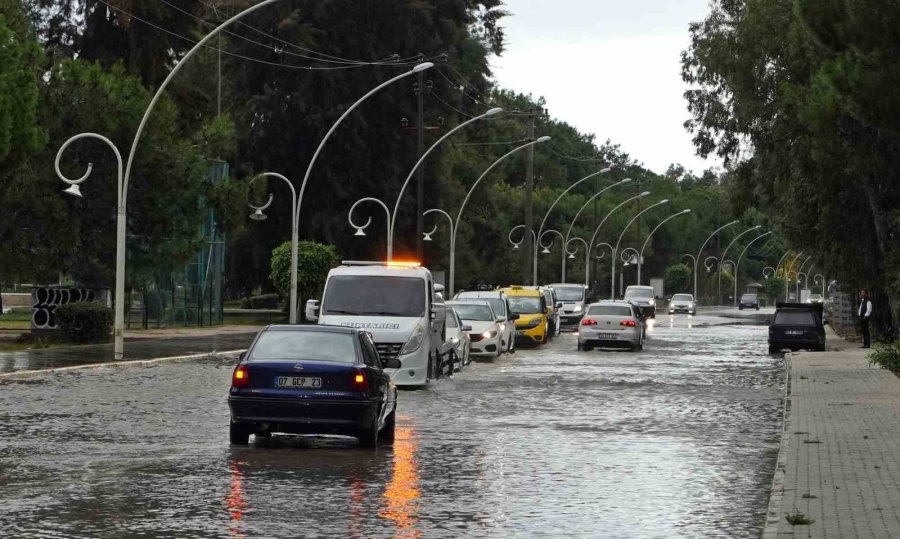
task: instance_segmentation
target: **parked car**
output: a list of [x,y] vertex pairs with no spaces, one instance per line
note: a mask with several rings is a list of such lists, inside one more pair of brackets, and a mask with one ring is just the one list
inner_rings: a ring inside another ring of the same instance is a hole
[[589,305],[580,325],[578,336],[578,350],[591,351],[594,347],[615,348],[628,348],[632,350],[642,350],[644,338],[643,318],[639,308],[635,305],[626,301],[604,300]]
[[541,344],[546,342],[548,330],[544,295],[539,291],[519,286],[511,286],[502,290],[508,297],[513,314],[517,317],[515,321],[516,327],[516,339],[530,344]]
[[796,303],[784,303],[778,302],[776,306],[776,311],[772,323],[769,328],[768,344],[770,353],[774,353],[783,349],[798,350],[805,349],[819,351],[825,351],[825,335],[823,320],[822,304]]
[[584,315],[584,310],[588,302],[588,291],[586,286],[578,284],[566,283],[549,284],[556,296],[556,301],[563,304],[559,309],[559,323],[560,329],[565,329],[574,331],[578,330],[580,321]]
[[821,294],[815,293],[810,293],[807,298],[807,302],[810,303],[823,303],[823,298]]
[[697,306],[692,294],[674,294],[669,302],[668,309],[669,314],[684,313],[692,315],[696,315]]
[[544,295],[545,307],[545,312],[548,324],[548,330],[547,339],[548,341],[559,334],[559,313],[562,306],[561,302],[557,302],[555,291],[551,288],[547,286],[531,286],[530,288],[539,291]]
[[500,325],[502,340],[502,347],[504,352],[515,353],[515,323],[510,319],[511,311],[507,297],[502,291],[462,291],[457,293],[453,300],[462,301],[476,299],[484,301],[490,304],[496,315],[506,319]]
[[640,308],[643,318],[655,318],[656,306],[656,301],[654,295],[656,290],[650,286],[631,285],[627,287],[624,294],[624,300],[632,303],[636,305]]
[[446,322],[445,329],[447,342],[453,344],[453,353],[455,357],[455,362],[458,366],[458,370],[465,368],[470,362],[470,355],[471,339],[469,334],[472,330],[471,326],[462,321],[457,313],[451,306],[446,309]]
[[747,293],[742,295],[740,299],[738,304],[739,310],[743,310],[745,308],[754,308],[759,311],[760,307],[759,302],[757,294],[751,293]]
[[375,447],[380,442],[392,442],[394,438],[397,390],[385,368],[398,368],[399,360],[395,358],[382,361],[370,333],[356,328],[321,326],[279,325],[266,327],[259,332],[248,350],[243,354],[233,372],[228,401],[231,414],[230,443],[246,446],[250,435],[269,437],[272,433],[310,434],[336,434],[358,437],[361,447]]
[[471,300],[447,302],[447,306],[454,309],[463,323],[470,326],[469,334],[470,340],[470,355],[475,356],[494,358],[502,354],[502,344],[499,324],[506,319],[496,315],[490,304],[483,300]]

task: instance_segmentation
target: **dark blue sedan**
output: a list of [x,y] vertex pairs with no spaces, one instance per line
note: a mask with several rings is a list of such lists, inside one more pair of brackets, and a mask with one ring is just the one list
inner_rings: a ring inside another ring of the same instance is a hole
[[398,359],[382,362],[370,334],[360,329],[325,326],[295,326],[270,326],[260,331],[248,351],[243,354],[233,373],[228,403],[231,411],[230,440],[232,444],[247,445],[250,435],[268,437],[273,433],[310,434],[337,434],[357,437],[362,447],[376,447],[379,442],[392,443],[394,436],[397,390],[382,368],[399,368]]

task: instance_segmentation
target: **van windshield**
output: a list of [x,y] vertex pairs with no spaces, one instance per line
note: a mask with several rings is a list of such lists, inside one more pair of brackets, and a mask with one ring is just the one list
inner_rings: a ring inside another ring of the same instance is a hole
[[420,278],[388,276],[350,275],[332,276],[328,281],[322,308],[322,315],[420,317],[425,315],[425,280]]
[[583,301],[585,296],[585,289],[581,287],[554,287],[554,290],[559,301]]

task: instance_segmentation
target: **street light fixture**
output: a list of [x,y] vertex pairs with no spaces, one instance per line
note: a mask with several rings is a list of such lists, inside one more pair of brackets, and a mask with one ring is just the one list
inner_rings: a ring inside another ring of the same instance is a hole
[[679,216],[689,214],[692,209],[686,209],[671,215],[659,223],[650,233],[647,237],[639,253],[638,259],[637,278],[637,285],[641,285],[641,274],[643,255],[644,251],[649,243],[654,233],[667,222],[672,219]]
[[739,220],[735,220],[720,227],[712,232],[706,239],[701,246],[694,260],[694,300],[695,302],[699,300],[698,291],[698,277],[697,273],[699,260],[702,255],[703,250],[707,244],[712,238],[714,236],[724,229],[739,223]]
[[[726,246],[725,250],[721,252],[720,257],[723,260],[731,247],[738,239],[744,235],[761,228],[761,225],[757,225],[742,232],[734,237],[730,243]],[[722,305],[721,290],[721,276],[723,263],[722,261],[719,265],[717,277],[717,293],[718,303]]]
[[[592,173],[582,178],[575,182],[567,188],[559,195],[557,197],[548,209],[543,218],[538,228],[537,237],[542,238],[543,229],[550,214],[560,200],[567,194],[580,184],[596,176],[610,172],[613,168],[607,167]],[[537,286],[537,276],[538,268],[536,252],[533,261],[533,280],[532,285]],[[567,238],[563,238],[564,243]]]
[[[737,307],[738,275],[738,271],[741,260],[750,247],[757,241],[772,234],[772,232],[770,231],[759,235],[750,241],[740,253],[734,266],[733,265],[734,273],[734,306]],[[764,275],[765,273],[765,267],[764,269]]]
[[[499,107],[495,107],[490,109],[484,113],[474,117],[462,123],[450,130],[440,138],[430,147],[424,152],[410,171],[399,192],[390,219],[391,226],[388,234],[393,244],[394,228],[401,200],[408,185],[418,169],[429,154],[451,135],[470,124],[483,119],[492,117],[505,111]],[[393,254],[392,249],[388,252],[388,261],[392,260]],[[425,212],[422,213],[424,218]]]
[[[610,210],[607,214],[601,221],[596,228],[589,243],[589,250],[588,257],[594,246],[605,245],[609,244],[596,244],[597,235],[602,227],[612,214],[628,203],[646,196],[650,195],[650,191],[645,191],[637,195],[632,196]],[[613,251],[613,262],[612,260],[613,268],[615,265],[615,254]]]
[[354,210],[361,204],[367,202],[372,202],[378,204],[385,211],[387,222],[387,250],[388,256],[387,260],[390,260],[390,254],[392,251],[392,240],[390,236],[390,230],[392,222],[390,212],[386,204],[377,198],[370,197],[366,197],[356,201],[351,207],[348,213],[348,221],[351,226],[356,229],[354,236],[366,236],[365,229],[371,224],[372,220],[371,215],[363,225],[357,225],[352,218]]
[[[576,245],[573,251],[569,251],[569,245],[576,242],[583,244],[585,253],[585,286],[588,286],[588,267],[590,263],[589,254],[589,249],[586,240],[580,237],[572,237],[565,243],[565,249],[568,254],[568,259],[575,260],[575,253],[577,253],[578,246]],[[564,274],[562,282],[566,283],[565,276]],[[562,268],[565,269],[565,264]]]
[[[263,178],[272,178],[284,182],[288,187],[291,193],[291,201],[292,205],[291,218],[290,291],[289,324],[296,324],[298,320],[297,315],[297,291],[298,287],[297,280],[297,269],[299,226],[299,215],[297,209],[299,202],[292,182],[286,177],[278,173],[266,172],[253,177],[248,184],[248,190],[256,180]],[[270,193],[267,202],[261,206],[256,206],[248,202],[248,206],[255,210],[250,216],[251,220],[262,221],[268,218],[264,212],[273,202],[273,194]]]
[[612,252],[611,291],[610,299],[615,299],[615,272],[616,266],[615,257],[618,251],[619,246],[624,236],[628,229],[641,215],[658,206],[668,204],[669,200],[667,198],[649,206],[636,214],[626,225],[622,231]]
[[[455,236],[456,225],[451,215],[441,209],[433,208],[423,212],[423,218],[432,213],[436,213],[443,216],[448,220],[450,229],[450,244],[449,255],[450,257],[449,264],[451,268],[455,268],[455,243],[453,239]],[[423,241],[432,241],[431,236],[437,231],[437,224],[430,233],[424,233]],[[451,292],[449,296],[451,298],[453,297],[452,284],[451,286]],[[453,277],[451,273],[451,283]]]
[[[524,149],[551,140],[550,136],[543,136],[519,146],[508,152],[492,163],[480,176],[471,187],[463,201],[456,217],[454,230],[451,235],[451,251],[455,251],[456,239],[464,210],[473,192],[491,170],[508,157]],[[455,290],[455,258],[453,263],[451,263],[450,272],[450,296],[453,297]]]

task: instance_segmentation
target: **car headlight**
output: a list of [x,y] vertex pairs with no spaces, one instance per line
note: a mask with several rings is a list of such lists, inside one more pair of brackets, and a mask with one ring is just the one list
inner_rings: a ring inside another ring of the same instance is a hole
[[582,311],[582,306],[578,305],[576,305],[573,310],[573,312],[577,313]]
[[482,333],[482,337],[486,338],[492,338],[496,336],[497,335],[497,331],[486,331]]
[[417,326],[412,335],[402,348],[400,353],[405,354],[414,352],[419,349],[423,342],[425,337],[425,329],[421,326]]
[[694,306],[694,304],[693,303],[689,303],[688,306],[689,308],[693,308]]
[[655,306],[655,299],[650,299],[648,303],[649,303],[650,306]]

